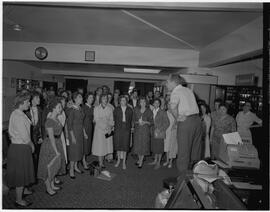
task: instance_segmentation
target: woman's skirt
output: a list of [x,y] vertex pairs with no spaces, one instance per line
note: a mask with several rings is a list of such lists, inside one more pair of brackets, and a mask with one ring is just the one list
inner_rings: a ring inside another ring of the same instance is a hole
[[130,145],[130,129],[126,128],[127,127],[123,124],[121,125],[120,125],[119,129],[115,129],[114,137],[113,141],[114,145],[114,150],[117,151],[123,151],[128,152]]
[[153,137],[155,136],[151,137],[151,152],[155,154],[162,154],[164,151],[164,139],[157,139]]
[[60,169],[58,173],[60,175],[65,175],[66,173],[66,167],[65,156],[64,149],[61,139],[57,139],[55,140],[57,149],[60,154],[61,161],[61,165]]
[[10,187],[19,187],[26,186],[30,184],[35,182],[34,171],[33,161],[31,148],[30,145],[22,144],[11,144],[9,147],[8,151],[7,160],[7,185]]
[[[42,144],[41,147],[39,159],[38,172],[38,178],[44,180],[48,179],[51,180],[54,178],[55,174],[50,174],[53,173],[59,173],[59,171],[61,167],[61,163],[59,159],[56,160],[55,159],[56,156],[56,154],[49,139],[50,138],[46,138]],[[56,144],[57,143],[61,143],[60,139],[55,139]],[[50,171],[50,169],[48,165],[52,166],[53,171]],[[60,154],[62,153],[58,150]],[[57,162],[52,162],[55,160],[55,161]]]

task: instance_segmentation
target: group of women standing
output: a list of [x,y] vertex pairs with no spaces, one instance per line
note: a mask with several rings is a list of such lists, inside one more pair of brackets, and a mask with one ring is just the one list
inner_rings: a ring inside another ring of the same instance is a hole
[[[161,102],[159,98],[154,101],[153,111],[150,109],[147,99],[143,97],[137,100],[136,106],[132,107],[126,96],[123,95],[118,98],[119,103],[117,106],[113,106],[109,101],[107,95],[100,95],[100,105],[96,106],[94,110],[94,116],[93,121],[95,125],[92,148],[92,154],[98,156],[100,167],[104,167],[104,157],[116,151],[117,157],[115,167],[119,166],[122,159],[122,167],[125,171],[127,167],[126,160],[127,156],[127,152],[131,151],[138,156],[138,160],[136,164],[138,168],[142,168],[144,157],[152,152],[156,156],[153,164],[157,170],[160,166],[161,157],[164,151],[171,152],[177,150],[176,133],[172,134],[171,132],[174,121],[169,119],[166,111],[160,109]],[[172,168],[172,158],[176,158],[176,153],[174,154],[168,155],[168,162],[164,164]],[[133,131],[133,137],[131,134]]]
[[[170,112],[160,108],[161,104],[161,99],[155,99],[152,106],[150,107],[147,99],[143,97],[136,100],[137,104],[134,106],[129,105],[129,100],[126,95],[119,96],[117,91],[113,96],[112,105],[109,101],[108,94],[97,92],[97,96],[90,92],[86,94],[84,100],[81,92],[74,92],[69,100],[64,90],[59,96],[49,96],[48,100],[42,111],[38,108],[39,114],[35,113],[30,102],[32,98],[30,92],[24,92],[18,93],[15,99],[15,109],[10,116],[9,129],[11,144],[8,152],[7,175],[7,182],[9,187],[16,187],[16,204],[22,207],[30,205],[23,198],[23,194],[30,194],[33,192],[27,188],[29,185],[36,182],[36,178],[44,180],[46,188],[46,193],[51,196],[55,195],[61,188],[62,182],[57,177],[66,174],[68,166],[70,179],[76,179],[75,173],[82,173],[79,164],[80,161],[85,170],[89,169],[86,156],[91,153],[98,158],[100,167],[104,167],[104,160],[116,153],[116,160],[115,167],[119,166],[122,159],[122,169],[127,169],[126,158],[127,160],[127,152],[131,151],[138,156],[137,164],[139,169],[143,167],[144,156],[148,155],[152,152],[155,156],[155,160],[151,164],[155,165],[155,169],[159,169],[162,153],[167,151],[167,161],[163,164],[172,167],[172,159],[176,157],[177,146],[174,120]],[[41,123],[37,129],[41,134],[38,140],[40,150],[37,154],[36,143],[32,138],[32,126],[38,119]],[[36,171],[33,165],[33,161],[38,164]],[[36,153],[39,157],[32,157]],[[39,101],[34,106],[38,107]],[[30,107],[31,113],[28,113]]]
[[[78,162],[82,161],[83,167],[88,170],[88,165],[86,161],[86,155],[89,155],[91,151],[91,146],[93,126],[93,109],[94,95],[90,93],[87,96],[86,103],[81,107],[83,99],[82,95],[77,92],[73,93],[71,104],[66,105],[67,100],[64,96],[55,97],[51,97],[41,113],[34,112],[32,105],[30,106],[31,93],[28,92],[18,93],[15,99],[15,109],[10,116],[9,127],[9,132],[11,143],[8,151],[7,166],[7,186],[16,188],[16,205],[22,207],[29,206],[30,203],[23,199],[23,194],[32,194],[32,191],[26,187],[36,182],[36,178],[44,180],[46,188],[46,193],[51,196],[55,195],[61,189],[60,185],[63,183],[56,177],[66,174],[67,165],[69,160],[69,174],[72,179],[76,178],[74,172],[82,173],[78,166]],[[35,130],[42,132],[38,140],[40,145],[40,150],[37,158],[33,157],[37,150],[37,143],[33,139],[33,125]],[[37,130],[37,125],[33,124],[38,120],[43,122]],[[38,163],[37,169],[34,168],[34,162]],[[39,160],[36,162],[36,158]]]
[[[69,100],[64,90],[59,97],[52,96],[44,108],[42,113],[37,107],[40,101],[38,95],[25,92],[19,93],[15,99],[15,109],[10,116],[9,127],[9,134],[12,141],[8,151],[7,166],[7,183],[9,187],[16,187],[16,204],[24,208],[30,204],[23,199],[23,194],[29,194],[33,192],[26,187],[35,182],[35,176],[44,181],[48,195],[55,195],[60,188],[62,182],[56,176],[66,174],[67,163],[69,166],[69,175],[71,179],[76,179],[75,173],[83,173],[79,166],[80,161],[85,170],[89,169],[86,156],[91,153],[98,158],[100,167],[105,167],[104,160],[111,160],[115,151],[117,160],[114,167],[119,167],[122,159],[122,169],[127,169],[127,154],[130,150],[138,156],[136,164],[139,169],[143,168],[144,157],[152,153],[155,159],[148,165],[154,165],[154,169],[159,169],[161,165],[161,159],[164,152],[166,153],[166,160],[163,165],[172,168],[172,160],[177,156],[177,124],[168,106],[169,95],[165,98],[153,98],[151,106],[145,97],[138,98],[135,90],[130,101],[126,95],[119,96],[119,91],[115,92],[112,100],[108,98],[108,93],[103,93],[102,89],[98,89],[95,96],[91,91],[84,96],[79,92],[74,92]],[[242,135],[247,137],[251,134],[246,131],[254,121],[261,124],[261,120],[254,114],[249,111],[250,103],[246,103],[244,110],[237,115],[237,126],[234,118],[227,114],[227,106],[219,101],[215,101],[215,111],[210,114],[208,107],[204,102],[200,104],[201,117],[205,128],[205,141],[204,157],[218,158],[219,152],[219,146],[223,134],[233,132],[238,128]],[[39,148],[39,157],[33,157]],[[35,134],[38,139],[33,139],[33,125]],[[38,167],[34,168],[33,158]]]

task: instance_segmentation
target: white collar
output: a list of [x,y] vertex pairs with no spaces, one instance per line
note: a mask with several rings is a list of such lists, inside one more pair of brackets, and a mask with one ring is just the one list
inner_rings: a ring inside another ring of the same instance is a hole
[[251,111],[249,111],[246,113],[245,114],[243,110],[243,115],[247,115],[251,113]]
[[184,87],[180,84],[176,86],[173,90],[178,89],[176,88],[180,88]]
[[79,106],[78,106],[74,104],[71,106],[75,109],[79,109]]
[[91,106],[87,103],[84,104],[86,105],[90,108],[93,107]]

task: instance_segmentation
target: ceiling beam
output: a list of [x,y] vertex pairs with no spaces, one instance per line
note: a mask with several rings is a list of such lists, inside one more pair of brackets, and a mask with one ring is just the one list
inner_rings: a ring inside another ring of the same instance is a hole
[[138,9],[161,10],[175,10],[198,11],[224,11],[247,12],[263,12],[263,3],[259,2],[251,2],[247,3],[245,2],[241,2],[233,3],[235,2],[225,3],[218,3],[200,2],[202,3],[194,2],[165,2],[160,1],[150,2],[130,2],[125,2],[68,2],[4,2],[4,5],[15,5],[42,6],[65,7],[84,7],[97,8],[120,9]]
[[130,12],[125,10],[120,10],[124,13],[128,15],[145,24],[164,34],[169,37],[174,39],[175,40],[180,41],[178,42],[183,43],[188,46],[195,50],[197,49],[192,45],[178,37],[173,35],[170,33],[151,23],[145,20],[144,19],[137,16]]

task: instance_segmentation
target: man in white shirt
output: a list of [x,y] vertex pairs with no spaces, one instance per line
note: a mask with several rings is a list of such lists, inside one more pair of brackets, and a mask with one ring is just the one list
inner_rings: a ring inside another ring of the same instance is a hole
[[200,120],[198,106],[194,95],[192,91],[188,88],[181,86],[186,82],[178,75],[171,75],[168,79],[166,84],[169,91],[171,91],[170,104],[170,109],[177,123],[177,135],[178,149],[177,168],[181,174],[185,174],[188,169],[191,169],[195,162],[202,159],[203,140],[202,137],[203,131],[201,119]]

